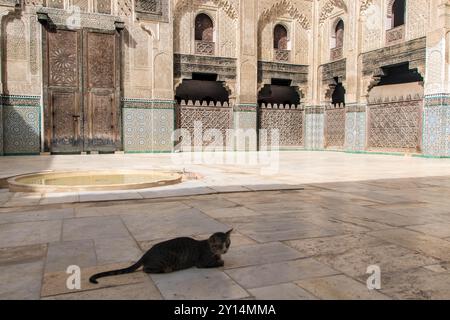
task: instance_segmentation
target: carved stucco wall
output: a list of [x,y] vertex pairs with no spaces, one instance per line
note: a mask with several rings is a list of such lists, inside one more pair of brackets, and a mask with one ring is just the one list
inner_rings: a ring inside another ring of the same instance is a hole
[[320,0],[319,9],[319,21],[320,47],[320,54],[319,58],[320,64],[322,64],[330,62],[330,51],[332,47],[332,41],[331,41],[337,21],[340,19],[344,22],[344,31],[343,56],[344,58],[348,49],[355,45],[354,36],[352,32],[354,21],[354,19],[350,19],[349,12],[351,12],[352,8],[356,3],[355,1],[331,0]]
[[259,55],[258,59],[265,61],[274,61],[273,38],[273,32],[275,25],[279,23],[286,27],[288,31],[288,38],[290,41],[291,56],[290,63],[307,65],[310,61],[311,46],[312,40],[312,10],[313,2],[305,0],[266,0],[259,1],[258,18],[258,24],[259,40],[258,47]]
[[195,17],[200,13],[205,13],[213,20],[214,26],[215,56],[235,58],[237,57],[238,22],[239,0],[224,0],[220,1],[216,0],[177,0],[173,9],[174,23],[174,52],[184,54],[195,54],[195,48],[194,25]]
[[17,95],[39,95],[41,91],[40,81],[41,77],[41,53],[37,22],[34,15],[27,13],[16,15],[11,13],[7,16],[3,17],[2,24],[2,31],[4,35],[2,45],[4,49],[4,53],[3,58],[5,62],[3,70],[3,93]]
[[[125,23],[125,28],[123,32],[123,49],[122,47],[124,66],[123,70],[124,88],[124,97],[128,98],[149,99],[156,99],[173,100],[173,70],[172,66],[173,62],[173,50],[172,45],[173,27],[166,16],[166,10],[168,10],[168,1],[161,1],[162,15],[158,16],[142,14],[136,19],[132,0],[117,0],[116,13]],[[165,70],[158,70],[158,66],[164,69]]]
[[[388,17],[389,8],[392,4],[392,0],[361,0],[360,11],[363,17],[362,34],[362,51],[365,52],[383,47],[385,44],[385,31],[390,29],[390,21]],[[430,11],[430,1],[426,0],[407,0],[406,5],[406,17],[405,24],[406,28],[405,35],[405,40],[407,41],[423,37],[426,35]]]

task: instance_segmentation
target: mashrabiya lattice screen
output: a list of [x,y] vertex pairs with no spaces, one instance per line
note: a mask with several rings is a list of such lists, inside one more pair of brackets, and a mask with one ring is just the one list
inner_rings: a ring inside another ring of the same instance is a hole
[[303,130],[304,126],[304,108],[300,105],[280,105],[262,104],[259,110],[259,128],[268,130],[267,135],[267,143],[272,145],[270,130],[279,129],[279,146],[283,147],[304,146],[304,140]]
[[403,98],[404,97],[387,99],[383,101],[379,100],[369,102],[368,142],[368,147],[372,149],[405,150],[406,149],[420,151],[421,124],[423,103],[423,98],[417,95],[413,98],[409,97]]
[[[226,102],[222,104],[221,102],[214,103],[210,101],[209,105],[205,100],[202,104],[200,101],[193,102],[189,100],[187,104],[184,100],[176,106],[177,120],[177,129],[186,129],[190,134],[190,146],[188,141],[184,140],[183,147],[188,147],[196,145],[210,146],[211,144],[219,146],[224,146],[226,143],[227,131],[233,127],[233,110],[232,106]],[[222,133],[223,142],[206,139],[209,137],[204,137],[206,131],[212,129],[218,130]],[[197,137],[203,139],[203,142],[198,144],[193,140]]]

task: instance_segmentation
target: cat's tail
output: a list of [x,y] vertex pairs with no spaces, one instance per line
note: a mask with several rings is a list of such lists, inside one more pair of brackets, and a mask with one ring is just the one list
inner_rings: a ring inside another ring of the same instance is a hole
[[127,268],[105,272],[99,273],[94,275],[90,277],[89,281],[94,284],[98,284],[97,279],[105,277],[119,275],[131,273],[135,272],[138,269],[143,265],[143,258],[137,262],[133,265]]

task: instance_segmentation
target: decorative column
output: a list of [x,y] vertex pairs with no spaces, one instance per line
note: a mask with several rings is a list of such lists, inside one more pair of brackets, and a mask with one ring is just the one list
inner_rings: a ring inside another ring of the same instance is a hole
[[311,73],[312,85],[315,90],[312,95],[311,105],[305,107],[305,149],[310,150],[322,150],[324,147],[324,133],[325,107],[321,104],[322,94],[324,93],[322,89],[322,74],[323,68],[319,66],[320,62],[321,48],[320,44],[322,40],[320,36],[319,23],[319,17],[320,13],[319,11],[320,1],[314,1],[313,6],[312,20],[313,44],[313,58],[311,66]]
[[[124,153],[168,153],[173,151],[172,135],[175,128],[175,114],[173,64],[173,20],[169,18],[173,14],[168,11],[175,9],[169,7],[169,1],[153,1],[135,0],[134,5],[134,10],[131,8],[123,14],[126,24],[126,28],[123,33],[123,39],[125,43],[123,50],[124,62],[124,76],[125,88],[122,103],[123,135]],[[126,45],[127,40],[136,43]]]
[[427,42],[425,88],[425,93],[423,117],[423,128],[422,149],[424,156],[441,157],[450,157],[450,64],[449,60],[450,56],[450,26],[447,18],[450,14],[450,2],[442,0],[433,0],[430,18],[429,31],[427,34]]
[[259,1],[253,0],[242,0],[240,3],[239,28],[239,57],[237,70],[238,76],[238,91],[234,108],[234,129],[242,133],[237,136],[235,149],[241,151],[253,151],[257,149],[257,74],[257,62],[258,58],[257,39],[258,22],[259,18],[257,14],[258,10]]
[[360,55],[362,48],[363,27],[367,22],[364,14],[358,5],[354,5],[351,12],[353,16],[352,31],[352,37],[354,42],[349,50],[347,62],[347,71],[348,79],[346,88],[347,90],[346,100],[345,139],[345,150],[349,152],[363,152],[366,148],[366,121],[367,99],[364,97],[360,97],[361,86],[364,82],[362,78]]
[[3,23],[4,17],[8,15],[9,13],[14,11],[14,9],[16,2],[9,0],[0,0],[0,155],[4,155],[4,135],[3,112],[3,103],[4,105],[3,98],[3,90],[4,86],[3,81],[3,67],[6,62],[3,56],[4,44],[4,36],[3,31],[4,33]]

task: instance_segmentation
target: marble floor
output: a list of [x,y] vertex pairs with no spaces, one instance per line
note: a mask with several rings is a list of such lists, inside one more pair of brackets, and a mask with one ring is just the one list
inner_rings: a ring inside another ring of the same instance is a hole
[[[187,170],[202,174],[203,179],[187,182],[175,187],[129,192],[54,194],[43,195],[10,193],[5,189],[0,189],[0,299],[327,299],[450,299],[450,160],[397,157],[377,155],[353,155],[337,153],[290,152],[281,156],[279,174],[273,177],[260,174],[257,168],[210,165],[190,165]],[[136,260],[155,243],[180,236],[191,236],[202,240],[214,232],[224,231],[234,228],[231,251],[224,256],[225,267],[212,270],[193,269],[167,275],[147,275],[142,272],[101,279],[99,285],[90,284],[87,279],[94,273],[127,266]],[[97,167],[167,168],[180,169],[176,164],[161,165],[168,155],[138,156],[95,156],[86,162],[81,156],[0,158],[0,174],[4,177],[26,172]],[[71,264],[81,267],[81,290],[67,289],[67,269]],[[368,278],[367,267],[377,265],[381,270],[381,290],[369,291],[366,284]]]

